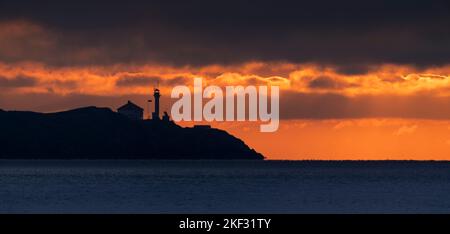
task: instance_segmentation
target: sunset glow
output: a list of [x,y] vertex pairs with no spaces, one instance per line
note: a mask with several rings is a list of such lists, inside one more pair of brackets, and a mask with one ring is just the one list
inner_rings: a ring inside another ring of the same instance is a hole
[[[240,122],[211,123],[212,125],[229,131],[271,159],[341,159],[364,160],[389,159],[450,160],[450,94],[450,64],[446,63],[418,65],[406,62],[364,62],[360,64],[341,64],[320,59],[313,59],[295,62],[284,59],[242,59],[236,54],[236,62],[218,62],[183,64],[176,62],[166,62],[163,53],[151,49],[143,56],[135,54],[151,43],[144,40],[145,36],[135,33],[127,47],[93,46],[77,46],[86,40],[85,35],[75,30],[64,33],[37,21],[29,19],[5,19],[0,21],[0,108],[7,110],[26,110],[52,112],[88,105],[106,106],[115,109],[129,98],[145,108],[146,117],[149,111],[146,101],[153,87],[157,85],[161,88],[163,109],[168,111],[174,100],[169,99],[171,89],[178,85],[192,86],[195,77],[203,78],[205,85],[217,85],[221,87],[229,85],[275,85],[280,87],[281,122],[279,131],[275,133],[260,133],[257,129],[258,123]],[[370,32],[360,40],[366,40],[379,32]],[[127,57],[138,57],[135,61],[127,61]],[[198,51],[195,46],[185,51]],[[185,127],[193,123],[179,123]],[[106,32],[103,40],[109,40]]]

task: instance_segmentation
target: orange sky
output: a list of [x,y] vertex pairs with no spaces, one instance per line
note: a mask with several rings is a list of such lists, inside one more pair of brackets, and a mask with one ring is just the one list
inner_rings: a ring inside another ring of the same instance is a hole
[[439,3],[419,4],[336,2],[323,3],[317,1],[285,3],[231,4],[182,2],[174,5],[149,1],[132,4],[85,3],[80,2],[43,4],[32,1],[25,4],[11,1],[0,6],[0,108],[7,110],[25,110],[52,112],[90,105],[109,107],[115,109],[129,99],[145,108],[147,117],[149,109],[147,102],[156,83],[162,91],[161,109],[169,111],[171,106],[170,91],[176,85],[193,85],[192,78],[201,77],[204,85],[276,85],[280,87],[280,129],[274,133],[259,133],[260,122],[211,123],[237,136],[270,159],[443,159],[450,160],[450,39],[448,6]]
[[[156,64],[138,65],[126,65],[122,64],[103,66],[53,67],[38,63],[22,62],[20,63],[0,63],[0,87],[1,93],[0,108],[41,111],[57,111],[85,105],[97,105],[108,106],[114,109],[129,98],[144,107],[153,86],[158,82],[161,87],[164,99],[163,109],[168,109],[173,101],[167,99],[173,86],[183,84],[191,86],[193,77],[202,77],[207,85],[279,85],[282,91],[280,96],[282,121],[279,130],[274,133],[259,133],[259,123],[212,123],[216,127],[224,129],[241,138],[252,147],[272,159],[356,159],[360,160],[389,159],[450,160],[450,112],[446,110],[450,99],[450,66],[444,66],[420,69],[411,66],[386,64],[372,67],[367,73],[352,75],[341,74],[332,66],[309,64],[251,62],[232,66],[215,65],[192,67],[176,67]],[[311,105],[303,99],[327,95],[336,95]],[[343,98],[349,102],[334,104],[336,99]]]
[[278,132],[269,134],[258,132],[258,126],[240,123],[234,124],[218,124],[217,127],[225,129],[241,138],[251,146],[257,149],[272,159],[340,160],[450,160],[450,121],[418,120],[392,119],[347,119],[345,120],[300,120],[282,121]]

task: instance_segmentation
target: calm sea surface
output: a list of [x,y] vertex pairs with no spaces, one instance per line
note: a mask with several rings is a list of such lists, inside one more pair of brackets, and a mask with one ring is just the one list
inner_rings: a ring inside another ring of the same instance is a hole
[[16,161],[0,160],[0,213],[204,213],[450,213],[450,162],[318,162],[284,161],[84,161]]

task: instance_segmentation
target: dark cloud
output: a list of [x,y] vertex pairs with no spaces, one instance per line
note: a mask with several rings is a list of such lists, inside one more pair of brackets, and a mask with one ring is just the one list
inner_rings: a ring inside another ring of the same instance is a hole
[[25,76],[18,76],[12,79],[0,76],[0,88],[13,88],[30,87],[35,86],[37,83],[36,79],[31,77]]
[[[125,2],[111,1],[73,1],[69,2],[55,1],[33,1],[17,0],[0,2],[0,21],[26,20],[42,26],[46,31],[31,36],[47,43],[31,44],[27,40],[19,39],[28,49],[10,57],[0,52],[0,61],[38,60],[55,65],[71,65],[158,62],[179,65],[227,64],[258,60],[266,61],[314,62],[346,66],[387,63],[413,64],[419,66],[440,65],[448,63],[450,58],[450,10],[448,1],[390,1],[386,0],[358,1],[244,1],[129,1]],[[21,47],[20,43],[9,41],[12,46]],[[351,68],[347,72],[363,72]]]
[[116,86],[126,87],[139,86],[155,86],[159,85],[164,86],[173,86],[185,84],[188,78],[180,76],[169,78],[164,78],[157,76],[123,76],[118,79],[116,83]]
[[419,94],[406,96],[402,95],[379,95],[375,96],[367,95],[362,95],[354,97],[349,97],[337,94],[310,94],[291,92],[286,91],[280,95],[280,115],[282,119],[333,119],[356,118],[407,118],[430,119],[450,119],[450,109],[444,107],[450,106],[450,97],[442,97],[429,94]]
[[339,89],[357,86],[354,84],[352,84],[337,80],[331,78],[326,76],[320,76],[312,80],[308,83],[308,87],[314,89]]
[[156,76],[146,77],[139,77],[126,76],[119,78],[119,79],[116,83],[117,86],[137,86],[152,85],[156,86],[156,84],[162,80],[161,78]]

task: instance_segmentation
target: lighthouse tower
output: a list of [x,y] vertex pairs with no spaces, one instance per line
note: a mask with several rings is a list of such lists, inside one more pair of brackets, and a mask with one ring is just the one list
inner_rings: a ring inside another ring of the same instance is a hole
[[160,120],[159,107],[159,101],[161,94],[160,96],[160,92],[158,88],[155,88],[154,91],[154,95],[153,93],[154,99],[155,109],[153,110],[155,110],[152,114],[152,119],[155,120]]

